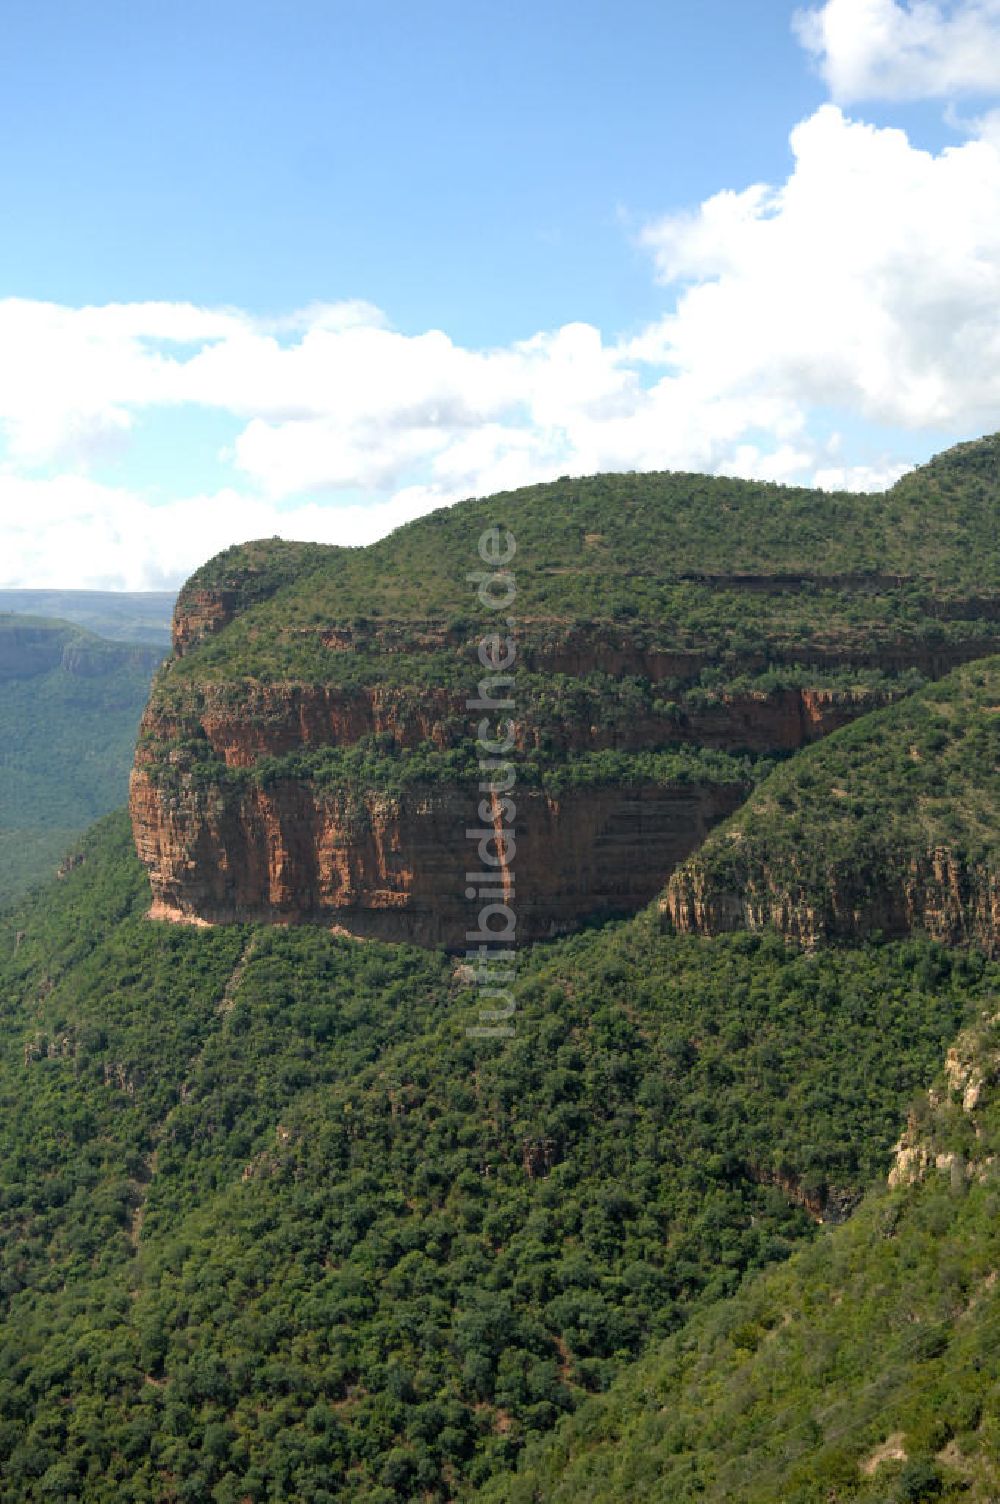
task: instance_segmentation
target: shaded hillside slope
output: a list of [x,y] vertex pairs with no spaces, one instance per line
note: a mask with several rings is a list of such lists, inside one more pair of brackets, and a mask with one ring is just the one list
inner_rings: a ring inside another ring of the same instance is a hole
[[1000,1030],[995,1016],[964,1033],[931,1093],[918,1101],[889,1183],[872,1191],[848,1225],[832,1229],[782,1267],[748,1282],[735,1298],[695,1318],[684,1332],[641,1361],[605,1396],[591,1399],[526,1463],[517,1479],[504,1478],[481,1493],[482,1504],[752,1504],[904,1504],[943,1499],[992,1504],[1000,1493]]
[[444,957],[406,947],[361,946],[314,929],[190,928],[146,923],[149,892],[118,816],[89,835],[70,874],[0,924],[0,1496],[11,1501],[341,1501],[353,1504],[453,1500],[510,1466],[523,1446],[708,1303],[730,1297],[746,1273],[783,1259],[825,1221],[840,1219],[889,1162],[907,1101],[932,1074],[961,1023],[996,991],[997,971],[973,957],[918,944],[809,956],[745,935],[708,942],[661,935],[654,914],[524,954],[515,1039],[474,1044],[464,1033],[477,1001]]
[[892,938],[919,930],[948,943],[974,943],[993,954],[1000,944],[1000,657],[966,666],[893,707],[872,714],[778,769],[669,881],[663,911],[677,930],[707,933],[771,926],[799,940],[863,937],[877,932]]

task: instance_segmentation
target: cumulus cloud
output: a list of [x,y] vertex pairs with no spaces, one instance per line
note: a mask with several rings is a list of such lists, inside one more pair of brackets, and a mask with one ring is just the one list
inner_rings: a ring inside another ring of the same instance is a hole
[[[153,302],[77,308],[19,299],[0,300],[0,583],[150,587],[176,583],[206,556],[234,541],[273,533],[343,543],[365,543],[434,506],[562,475],[609,470],[687,469],[856,489],[886,486],[906,467],[906,452],[846,455],[835,431],[857,419],[896,432],[969,435],[1000,428],[1000,118],[986,109],[965,142],[935,154],[915,148],[902,131],[864,124],[830,103],[793,129],[793,169],[781,184],[755,184],[717,193],[691,211],[651,222],[642,237],[670,312],[635,335],[618,339],[580,321],[493,349],[468,349],[440,330],[403,335],[382,311],[364,302],[319,304],[270,320],[236,309]],[[894,38],[901,57],[936,57],[939,76],[958,77],[958,25],[984,27],[1000,4],[901,7],[890,0],[831,0],[798,23],[841,93],[884,74]],[[139,488],[111,483],[148,413],[186,409],[225,415],[230,428],[220,488],[160,504]]]
[[683,286],[674,312],[634,341],[631,352],[639,359],[670,365],[709,396],[770,393],[771,398],[803,407],[838,407],[886,425],[972,432],[1000,418],[1000,149],[991,139],[970,141],[936,155],[913,148],[903,132],[855,122],[829,104],[793,130],[794,171],[780,188],[758,186],[709,198],[693,215],[671,216],[648,228],[645,238],[664,282]]
[[277,535],[348,546],[365,544],[455,497],[423,487],[405,488],[385,501],[329,507],[310,502],[284,507],[230,488],[156,505],[140,493],[68,474],[52,478],[29,478],[0,474],[3,552],[0,556],[0,586],[141,590],[173,588],[204,559],[236,542]]
[[974,94],[987,95],[1000,91],[1000,0],[963,0],[947,5],[916,0],[904,5],[897,0],[829,0],[821,7],[798,11],[794,24],[800,40],[815,59],[834,99],[844,104],[871,99],[910,100]]
[[[211,551],[239,538],[274,532],[336,541],[365,542],[409,517],[455,500],[570,473],[623,468],[736,468],[780,478],[809,463],[809,453],[783,442],[803,424],[794,406],[763,394],[748,402],[706,392],[682,376],[654,377],[620,342],[606,340],[595,327],[577,322],[498,349],[467,350],[438,330],[410,337],[391,329],[380,311],[363,304],[321,306],[269,323],[239,311],[156,304],[74,309],[20,300],[0,302],[0,422],[6,441],[0,484],[4,576],[12,582],[119,581],[154,583],[179,578]],[[167,506],[100,481],[103,463],[138,428],[146,411],[187,406],[227,413],[240,427],[225,454],[233,484],[217,494]],[[367,498],[346,507],[337,500],[345,494]]]

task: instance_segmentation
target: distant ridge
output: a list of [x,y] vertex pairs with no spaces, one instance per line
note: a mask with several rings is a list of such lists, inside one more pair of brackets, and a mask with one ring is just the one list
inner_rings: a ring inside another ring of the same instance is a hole
[[0,610],[0,905],[54,871],[68,844],[85,826],[123,800],[136,728],[152,675],[163,654],[163,642],[108,640],[75,623]]
[[0,612],[62,620],[83,627],[109,640],[151,644],[160,647],[169,647],[171,618],[175,599],[175,591],[123,592],[79,590],[21,589],[0,589]]

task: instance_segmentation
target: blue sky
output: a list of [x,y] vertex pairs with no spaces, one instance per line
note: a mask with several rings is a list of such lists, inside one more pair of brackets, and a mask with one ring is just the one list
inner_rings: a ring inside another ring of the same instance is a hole
[[440,325],[462,342],[498,343],[581,317],[617,329],[655,316],[660,306],[645,259],[629,246],[628,223],[696,202],[724,182],[778,178],[787,169],[787,128],[825,97],[820,80],[808,74],[781,3],[609,3],[605,0],[484,5],[342,0],[61,2],[7,0],[0,135],[6,208],[0,272],[4,292],[65,302],[187,300],[278,313],[316,301],[364,298],[389,311],[397,327],[413,332]]
[[[993,327],[982,328],[1000,246],[979,221],[996,187],[1000,17],[995,0],[955,0],[915,12],[902,0],[816,0],[805,23],[778,0],[500,4],[143,0],[6,0],[0,56],[0,176],[5,200],[0,275],[0,583],[131,586],[173,584],[215,547],[262,529],[358,541],[467,492],[593,468],[701,468],[834,485],[882,484],[944,443],[991,423]],[[943,215],[958,220],[950,241],[916,262],[914,245],[937,236]],[[823,227],[828,180],[837,212]]]

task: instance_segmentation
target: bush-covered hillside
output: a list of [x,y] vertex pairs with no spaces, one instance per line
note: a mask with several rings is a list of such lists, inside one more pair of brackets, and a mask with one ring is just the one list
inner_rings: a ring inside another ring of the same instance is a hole
[[484,1044],[465,1037],[476,999],[442,954],[342,940],[315,929],[183,928],[144,921],[148,892],[118,816],[89,836],[72,871],[0,927],[0,1204],[4,1312],[0,1354],[0,1454],[6,1499],[367,1500],[455,1499],[513,1464],[526,1438],[545,1433],[656,1341],[815,1234],[817,1217],[840,1218],[888,1163],[906,1103],[931,1075],[962,1021],[989,999],[998,979],[979,959],[919,944],[805,956],[759,938],[677,939],[661,935],[653,914],[526,954],[515,1039]]
[[970,664],[897,704],[864,717],[774,771],[733,818],[711,834],[705,844],[671,880],[667,908],[677,925],[707,932],[772,924],[803,939],[924,929],[954,942],[974,939],[989,951],[1000,944],[1000,657]]
[[119,806],[125,798],[137,727],[161,651],[149,645],[111,643],[68,623],[10,614],[0,617],[0,905],[53,871],[73,838],[99,816]]
[[[535,486],[433,513],[364,550],[255,544],[231,549],[197,571],[180,595],[182,611],[201,591],[226,590],[236,598],[237,620],[174,671],[183,678],[253,675],[334,679],[356,667],[351,655],[329,652],[321,636],[332,625],[352,627],[363,655],[366,636],[387,619],[446,623],[459,632],[476,614],[469,574],[480,568],[476,543],[486,526],[508,528],[516,538],[517,615],[525,621],[609,621],[643,627],[652,640],[705,648],[717,655],[759,653],[787,664],[806,648],[857,656],[908,641],[926,649],[969,637],[973,620],[982,636],[997,635],[1000,588],[995,542],[1000,481],[1000,437],[951,450],[883,494],[822,493],[768,484],[675,473],[607,475]],[[377,641],[369,668],[379,663]]]
[[[681,934],[664,929],[659,909],[520,952],[512,1037],[470,1038],[481,1005],[467,966],[437,950],[358,942],[319,924],[186,926],[148,921],[151,890],[119,815],[85,837],[61,878],[0,917],[0,1500],[217,1504],[415,1504],[701,1499],[803,1504],[995,1497],[995,1035],[1000,965],[977,948],[983,929],[940,927],[953,949],[922,937],[800,949],[774,933]],[[862,854],[932,849],[922,911],[995,891],[994,740],[1000,589],[995,551],[999,440],[955,449],[879,498],[835,496],[687,476],[626,476],[557,483],[435,514],[362,551],[267,542],[213,560],[181,593],[177,654],[157,679],[133,783],[133,808],[154,883],[280,879],[298,894],[294,874],[366,840],[378,859],[365,898],[397,910],[410,894],[385,882],[422,850],[434,904],[468,861],[462,820],[431,849],[400,822],[310,825],[311,794],[474,780],[464,710],[484,621],[467,579],[485,525],[509,526],[518,539],[517,775],[571,811],[634,782],[757,787],[742,829],[807,875],[809,903],[830,902],[830,869],[864,871]],[[556,825],[544,857],[585,914],[575,831]],[[674,836],[673,813],[608,850],[622,871]],[[808,753],[793,750],[878,703],[903,697]],[[263,854],[236,873],[244,817]]]
[[994,1015],[968,1031],[930,1095],[917,1102],[893,1188],[875,1188],[848,1225],[831,1228],[779,1269],[750,1280],[735,1298],[696,1316],[685,1330],[643,1359],[604,1395],[588,1399],[527,1462],[516,1479],[503,1478],[482,1493],[483,1504],[757,1504],[905,1504],[945,1499],[991,1504],[1000,1496],[1000,1078],[1000,1020]]

